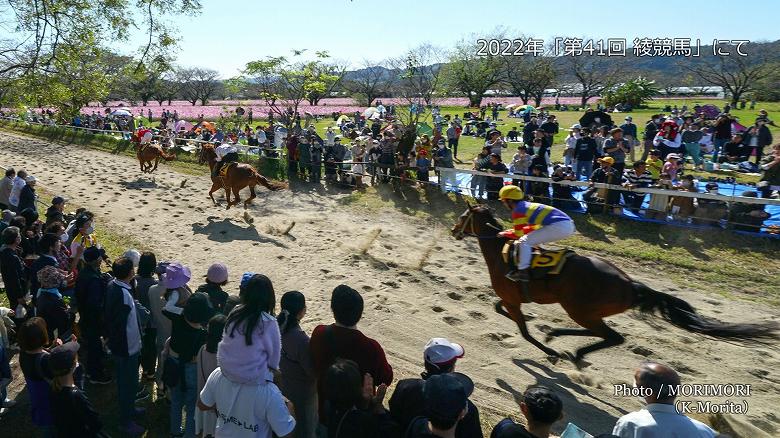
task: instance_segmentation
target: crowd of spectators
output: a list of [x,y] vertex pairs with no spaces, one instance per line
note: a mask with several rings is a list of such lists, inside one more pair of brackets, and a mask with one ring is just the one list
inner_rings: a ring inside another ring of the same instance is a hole
[[[111,261],[95,235],[96,216],[82,209],[66,215],[64,198],[56,196],[42,219],[35,210],[18,214],[4,209],[1,224],[0,272],[10,308],[0,334],[0,416],[17,403],[5,390],[14,379],[24,379],[29,399],[31,421],[45,437],[105,437],[106,409],[115,409],[123,433],[136,437],[147,431],[145,402],[155,390],[158,405],[168,409],[168,428],[171,436],[323,437],[334,438],[411,437],[470,438],[483,436],[479,397],[474,394],[474,381],[456,370],[468,347],[439,336],[420,348],[420,377],[398,380],[380,339],[369,338],[359,328],[365,306],[361,294],[347,285],[336,286],[329,300],[334,322],[316,326],[309,336],[300,324],[307,316],[307,298],[302,291],[286,291],[279,298],[270,277],[249,271],[235,278],[222,262],[194,269],[206,274],[200,281],[190,268],[178,262],[159,260],[155,253],[131,250]],[[534,385],[522,394],[519,412],[504,413],[525,418],[525,425],[506,418],[491,428],[493,438],[546,438],[568,409],[552,387]],[[673,400],[659,396],[647,400],[647,408],[621,418],[608,436],[639,437],[645,433],[683,427],[705,436],[715,436],[709,427],[668,410]],[[637,385],[650,388],[680,380],[672,369],[660,364],[642,364],[635,377]],[[115,385],[115,406],[95,408],[89,397],[97,385]],[[237,296],[224,288],[233,279],[240,278]],[[9,362],[16,353],[21,373],[13,373]]]

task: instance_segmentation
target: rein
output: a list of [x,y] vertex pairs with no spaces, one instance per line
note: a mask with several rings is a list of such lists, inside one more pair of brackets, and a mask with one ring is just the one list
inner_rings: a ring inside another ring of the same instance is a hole
[[[504,238],[497,234],[493,234],[481,235],[476,232],[474,228],[474,213],[470,210],[465,219],[462,226],[457,230],[458,237],[462,238],[465,236],[471,236],[475,237],[479,239],[497,239]],[[501,229],[492,224],[488,223],[486,225],[491,228],[492,228],[498,232],[502,231]],[[469,229],[467,232],[467,228]]]

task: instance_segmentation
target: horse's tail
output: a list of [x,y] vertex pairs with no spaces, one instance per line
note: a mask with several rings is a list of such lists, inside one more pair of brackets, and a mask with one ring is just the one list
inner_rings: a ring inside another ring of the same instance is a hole
[[282,182],[272,181],[258,173],[256,169],[252,169],[254,174],[253,176],[257,184],[261,185],[272,191],[278,191],[287,188],[286,184]]
[[654,313],[658,312],[663,319],[678,327],[688,331],[718,338],[743,340],[776,339],[778,326],[776,322],[753,323],[747,324],[735,324],[725,323],[712,318],[699,315],[691,305],[685,301],[672,295],[657,291],[640,282],[633,282],[635,297],[634,305],[639,311],[647,313]]

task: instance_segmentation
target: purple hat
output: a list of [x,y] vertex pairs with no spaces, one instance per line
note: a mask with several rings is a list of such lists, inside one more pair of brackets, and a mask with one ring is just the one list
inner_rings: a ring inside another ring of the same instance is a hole
[[206,277],[209,282],[219,284],[226,282],[228,279],[228,270],[225,264],[219,263],[213,263],[208,269]]
[[189,268],[177,262],[172,262],[166,268],[165,273],[162,277],[162,281],[166,289],[176,289],[185,286],[191,278],[191,272]]

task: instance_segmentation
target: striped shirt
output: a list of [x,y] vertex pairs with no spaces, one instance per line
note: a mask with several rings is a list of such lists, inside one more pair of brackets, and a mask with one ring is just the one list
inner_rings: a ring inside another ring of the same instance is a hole
[[522,236],[552,223],[564,221],[571,221],[570,217],[560,210],[548,205],[523,201],[518,201],[512,213],[513,231],[518,238]]
[[651,185],[653,177],[649,171],[645,170],[642,174],[638,175],[634,169],[631,169],[624,174],[623,181],[637,187],[647,187]]

